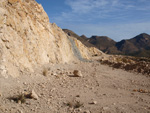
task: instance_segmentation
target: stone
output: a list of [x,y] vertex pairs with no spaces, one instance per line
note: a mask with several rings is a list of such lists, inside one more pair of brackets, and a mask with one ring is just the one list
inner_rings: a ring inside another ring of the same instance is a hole
[[97,104],[97,101],[92,101],[94,102],[88,103],[91,104]]
[[82,71],[76,70],[74,70],[73,73],[75,77],[82,77],[83,76],[81,72]]
[[27,83],[25,82],[22,83],[25,85],[27,85]]
[[76,97],[80,97],[80,95],[76,95]]
[[38,100],[38,95],[36,94],[34,90],[33,89],[30,95],[30,97],[36,100]]
[[82,113],[92,113],[88,110],[87,110]]

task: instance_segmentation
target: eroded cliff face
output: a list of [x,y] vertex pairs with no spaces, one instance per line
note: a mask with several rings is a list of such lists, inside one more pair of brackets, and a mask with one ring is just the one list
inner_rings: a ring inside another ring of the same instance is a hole
[[[81,42],[77,40],[72,37],[70,37],[61,30],[63,29],[59,28],[56,24],[53,24],[49,23],[49,19],[45,11],[44,11],[42,6],[37,3],[33,0],[1,0],[0,5],[0,69],[1,75],[5,76],[10,75],[14,77],[19,76],[20,72],[25,70],[34,71],[34,67],[38,65],[43,65],[49,63],[67,63],[79,59],[73,46],[75,46],[76,50],[80,52],[80,57],[88,59],[93,55],[91,54],[103,54],[98,50],[97,50],[90,48],[91,49],[85,47]],[[72,44],[71,39],[75,44],[76,45]]]

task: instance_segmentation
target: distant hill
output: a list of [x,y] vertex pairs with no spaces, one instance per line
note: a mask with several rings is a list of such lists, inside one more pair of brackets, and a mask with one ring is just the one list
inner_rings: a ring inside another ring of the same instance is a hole
[[78,39],[79,40],[85,45],[89,47],[93,46],[99,49],[105,53],[110,54],[117,54],[128,55],[142,57],[150,57],[150,35],[145,33],[140,34],[130,39],[125,39],[118,42],[116,42],[110,38],[106,36],[93,36],[89,38],[88,38],[84,35],[80,36],[75,33],[72,31],[67,29],[63,29],[65,33],[66,32],[69,35]]
[[81,35],[80,37],[87,41],[88,39],[89,38],[84,35]]
[[142,57],[150,57],[150,35],[146,34],[147,33],[143,33],[139,35],[138,35],[133,38],[125,40],[121,40],[120,42],[116,42],[108,37],[106,36],[93,36],[87,40],[89,41],[89,42],[94,45],[99,49],[106,53],[111,54],[117,54],[128,55]]
[[99,49],[106,53],[111,54],[117,54],[118,53],[119,54],[120,53],[115,46],[116,42],[108,37],[106,36],[92,36],[92,37],[88,39],[88,43],[89,42],[94,45]]
[[85,46],[90,47],[96,47],[94,45],[88,42],[88,38],[84,35],[80,36],[75,33],[72,31],[68,29],[63,29],[64,32],[68,34],[68,35],[73,37],[81,41]]
[[118,50],[122,52],[122,54],[128,55],[139,56],[143,56],[150,57],[150,35],[146,34],[147,33],[143,33],[139,35],[138,35],[135,37],[127,40],[123,40],[119,42],[116,43],[116,46]]

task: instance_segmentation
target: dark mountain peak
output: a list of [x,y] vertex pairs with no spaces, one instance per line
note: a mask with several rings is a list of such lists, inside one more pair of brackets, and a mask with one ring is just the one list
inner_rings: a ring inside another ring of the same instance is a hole
[[121,41],[116,43],[116,48],[117,46],[118,50],[124,45],[130,42],[127,40],[121,40]]
[[110,38],[106,36],[92,36],[91,39],[100,40],[104,40],[113,41],[116,42]]
[[93,45],[87,41],[88,39],[85,35],[81,35],[83,36],[81,37],[74,32],[68,29],[63,29],[64,32],[70,36],[75,38],[81,41],[85,46],[90,47],[94,47],[94,45]]
[[[150,40],[150,35],[146,34],[147,33],[142,33],[138,35],[133,38],[134,39],[139,40],[143,39],[148,40]],[[132,40],[132,39],[131,38],[131,40]]]
[[88,41],[92,44],[96,46],[96,47],[104,52],[109,53],[113,53],[117,52],[117,50],[115,46],[116,42],[108,37],[106,36],[92,36],[91,39],[90,37]]
[[140,56],[144,57],[142,56],[150,57],[150,35],[146,33],[142,33],[130,39],[125,39],[118,42],[116,42],[110,38],[106,36],[100,36],[94,35],[89,38],[88,38],[84,35],[80,36],[75,33],[72,31],[68,29],[64,29],[62,30],[70,36],[74,37],[82,42],[85,46],[90,47],[95,47],[106,53],[111,54],[120,54],[127,55]]
[[117,43],[122,43],[120,44],[126,43],[129,41],[124,39],[119,42]]
[[85,35],[81,35],[80,37],[86,37],[87,38]]
[[109,38],[106,36],[100,36],[94,35],[90,38]]
[[64,31],[70,31],[72,30],[66,29],[61,29]]
[[88,38],[84,35],[79,36],[82,37],[82,38],[87,40]]
[[150,35],[146,33],[142,33],[137,36],[150,36]]
[[[150,35],[149,35],[145,33],[142,33],[138,35],[133,38],[127,40],[123,40],[117,43],[116,42],[116,46],[118,49],[119,50],[124,54],[129,55],[137,55],[138,57],[138,54],[142,56],[143,55],[139,54],[145,51],[149,50],[150,46]],[[148,57],[147,53],[145,56],[147,55]]]
[[68,29],[64,29],[62,30],[70,36],[79,37],[77,34],[72,31]]
[[129,40],[131,42],[135,45],[140,49],[141,48],[145,48],[150,47],[150,35],[146,34],[147,33],[144,33],[140,34]]

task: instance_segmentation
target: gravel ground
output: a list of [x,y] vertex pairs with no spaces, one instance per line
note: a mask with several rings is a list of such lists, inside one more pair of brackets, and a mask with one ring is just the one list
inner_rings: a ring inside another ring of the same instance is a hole
[[[150,113],[150,77],[145,76],[141,74],[133,73],[129,72],[119,69],[114,69],[108,66],[100,64],[100,63],[95,61],[93,62],[82,62],[66,64],[54,64],[56,65],[48,64],[44,66],[36,68],[34,73],[25,72],[17,78],[13,78],[11,77],[7,78],[0,77],[0,113]],[[33,90],[38,97],[37,99],[32,98],[24,97],[24,101],[21,100],[20,95],[26,96],[26,94],[30,94]],[[73,74],[74,69],[75,70],[81,71],[82,75],[81,77],[75,77]],[[18,101],[15,100],[18,99]]]

